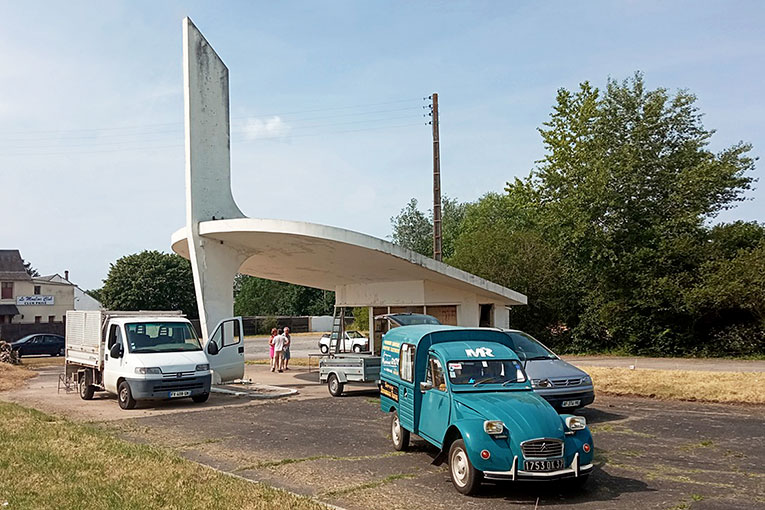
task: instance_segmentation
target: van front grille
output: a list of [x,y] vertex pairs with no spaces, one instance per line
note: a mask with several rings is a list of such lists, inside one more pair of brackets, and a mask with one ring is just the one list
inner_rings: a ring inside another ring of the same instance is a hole
[[184,378],[171,381],[162,381],[162,383],[154,385],[153,390],[154,392],[169,391],[178,391],[199,389],[204,387],[204,381],[197,378]]
[[551,458],[563,456],[563,442],[556,439],[536,439],[521,443],[522,452],[525,458]]

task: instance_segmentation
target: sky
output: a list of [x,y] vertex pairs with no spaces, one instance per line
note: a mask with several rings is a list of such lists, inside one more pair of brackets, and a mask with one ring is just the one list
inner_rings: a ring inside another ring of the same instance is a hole
[[[432,202],[432,141],[424,107],[431,92],[439,93],[442,187],[445,195],[470,202],[491,191],[500,192],[509,179],[526,176],[545,152],[537,129],[548,119],[558,88],[574,89],[585,80],[602,89],[609,78],[621,80],[643,71],[648,88],[687,89],[697,95],[705,126],[716,130],[710,149],[717,151],[743,140],[754,144],[752,155],[759,156],[765,147],[765,107],[760,89],[765,78],[765,3],[685,1],[495,2],[419,1],[193,2],[113,1],[24,2],[0,0],[0,249],[16,249],[43,274],[70,272],[70,279],[85,289],[100,287],[112,262],[125,255],[148,249],[170,252],[170,235],[185,223],[182,48],[181,19],[189,15],[230,69],[232,187],[235,199],[247,216],[299,220],[341,227],[389,239],[390,221],[413,196],[427,210]],[[765,187],[761,162],[750,176],[761,179],[745,202],[719,216],[717,221],[765,221]]]

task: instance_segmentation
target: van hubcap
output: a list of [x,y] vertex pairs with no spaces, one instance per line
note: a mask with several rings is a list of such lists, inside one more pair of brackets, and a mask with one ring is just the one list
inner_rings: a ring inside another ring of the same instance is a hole
[[395,444],[399,444],[400,442],[400,426],[399,421],[397,417],[394,417],[393,421],[392,430],[392,438]]
[[127,389],[125,388],[124,387],[120,393],[120,398],[123,402],[126,401],[127,401]]
[[453,455],[451,463],[451,469],[454,480],[460,486],[466,486],[468,475],[468,464],[467,457],[464,451],[459,448]]

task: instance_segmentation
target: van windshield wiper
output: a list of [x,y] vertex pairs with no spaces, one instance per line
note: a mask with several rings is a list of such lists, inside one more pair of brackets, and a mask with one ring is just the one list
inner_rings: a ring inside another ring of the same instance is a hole
[[535,357],[530,357],[526,358],[526,361],[540,360],[544,360],[555,359],[550,356],[533,356]]
[[491,377],[485,378],[475,382],[473,385],[473,387],[475,387],[480,384],[487,383],[493,380],[497,379],[496,375]]

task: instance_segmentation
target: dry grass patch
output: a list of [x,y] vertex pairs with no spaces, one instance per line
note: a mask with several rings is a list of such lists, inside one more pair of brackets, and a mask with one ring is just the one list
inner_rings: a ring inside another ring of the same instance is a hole
[[36,376],[37,375],[34,371],[28,370],[20,366],[6,363],[0,363],[0,391],[5,391],[23,386],[24,382],[28,379]]
[[662,399],[757,404],[765,404],[765,373],[757,372],[720,372],[676,370],[637,369],[585,366],[580,367],[592,376],[596,393],[626,396],[639,396]]
[[187,509],[324,510],[324,506],[310,499],[296,496],[273,488],[224,474],[183,459],[166,449],[128,442],[117,438],[104,429],[95,426],[77,424],[13,404],[0,403],[0,421],[3,425],[3,440],[9,447],[0,448],[0,503],[15,509],[48,509],[71,508],[106,509]]

